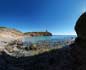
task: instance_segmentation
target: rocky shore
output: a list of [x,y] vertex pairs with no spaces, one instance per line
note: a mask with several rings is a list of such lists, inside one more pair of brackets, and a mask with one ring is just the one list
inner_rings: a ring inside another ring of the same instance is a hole
[[52,34],[46,31],[47,32],[28,32],[30,33],[26,32],[28,33],[23,33],[19,31],[14,29],[10,29],[5,27],[0,27],[0,33],[1,31],[0,36],[0,52],[4,51],[4,53],[5,51],[8,55],[17,57],[26,56],[32,56],[40,54],[45,52],[48,51],[55,49],[58,49],[63,47],[64,46],[68,45],[72,43],[72,41],[61,41],[63,42],[60,41],[53,43],[49,41],[40,41],[34,44],[35,43],[28,42],[30,43],[24,42],[22,41],[22,37],[27,36],[31,36],[29,35],[33,36],[31,35],[36,36],[43,36],[41,35],[45,36],[49,36],[47,35],[51,36]]
[[[64,58],[65,58],[68,56],[70,55],[66,52],[68,51],[69,52],[69,48],[67,51],[67,47],[66,50],[63,48],[64,43],[66,45],[72,44],[71,43],[73,42],[63,41],[65,42],[57,42],[55,46],[55,44],[50,46],[49,44],[51,43],[47,41],[48,42],[44,41],[40,42],[41,43],[33,44],[31,43],[26,46],[22,45],[24,44],[21,39],[16,39],[18,40],[10,40],[9,42],[5,42],[2,49],[2,46],[0,46],[0,69],[3,70],[56,70],[58,69],[63,70],[62,67],[62,65],[65,65],[65,61],[63,62],[62,62]],[[66,57],[65,56],[67,53],[67,56]],[[60,66],[55,66],[58,65]],[[67,62],[69,62],[68,60]],[[62,44],[63,43],[63,46]]]

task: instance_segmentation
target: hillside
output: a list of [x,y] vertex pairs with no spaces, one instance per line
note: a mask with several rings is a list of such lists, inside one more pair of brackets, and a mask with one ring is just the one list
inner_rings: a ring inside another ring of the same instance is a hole
[[8,28],[4,27],[0,27],[0,38],[7,38],[8,40],[8,38],[12,39],[16,39],[22,37],[23,35],[23,33],[15,29]]

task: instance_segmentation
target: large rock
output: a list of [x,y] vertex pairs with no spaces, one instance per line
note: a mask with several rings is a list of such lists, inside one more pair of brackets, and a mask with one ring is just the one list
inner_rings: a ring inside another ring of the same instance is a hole
[[86,12],[82,14],[78,20],[75,26],[75,29],[78,36],[79,37],[83,39],[86,39]]

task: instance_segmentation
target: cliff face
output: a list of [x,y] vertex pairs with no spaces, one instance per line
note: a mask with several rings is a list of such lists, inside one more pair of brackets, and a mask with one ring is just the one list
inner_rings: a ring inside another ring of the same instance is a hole
[[19,38],[23,36],[23,33],[15,29],[12,29],[4,27],[0,27],[0,38],[11,39],[15,39]]
[[31,37],[36,36],[51,36],[53,35],[49,32],[27,32],[23,34],[26,36],[33,36]]

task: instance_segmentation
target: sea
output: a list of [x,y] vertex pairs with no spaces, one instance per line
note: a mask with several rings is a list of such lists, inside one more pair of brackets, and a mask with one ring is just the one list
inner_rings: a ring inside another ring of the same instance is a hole
[[25,37],[21,40],[23,40],[23,42],[29,42],[27,43],[31,42],[32,43],[42,42],[46,41],[45,42],[49,41],[47,42],[55,42],[59,41],[72,40],[76,40],[74,39],[78,36],[74,35],[54,35],[52,36],[42,36],[30,37]]

